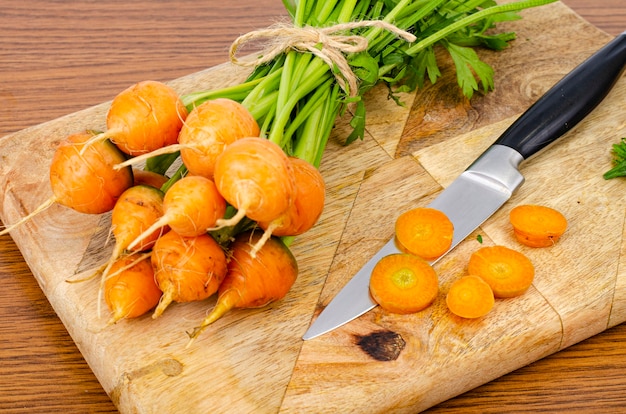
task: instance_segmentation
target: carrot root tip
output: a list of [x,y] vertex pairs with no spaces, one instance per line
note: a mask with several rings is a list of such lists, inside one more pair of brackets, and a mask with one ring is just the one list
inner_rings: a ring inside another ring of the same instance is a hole
[[216,226],[212,228],[207,229],[207,231],[214,231],[222,229],[226,227],[231,227],[237,225],[246,215],[246,209],[239,209],[234,216],[228,219],[221,218],[216,221]]
[[257,254],[263,247],[267,241],[271,238],[272,232],[272,226],[270,225],[267,230],[265,230],[262,236],[252,247],[250,251],[250,256],[254,259],[255,259]]
[[95,278],[100,274],[101,274],[108,264],[106,263],[99,267],[89,275],[85,277],[77,279],[66,279],[65,282],[70,284],[75,283],[80,283],[84,282],[89,281]]
[[56,201],[56,197],[52,196],[41,204],[32,212],[25,216],[21,219],[11,225],[7,226],[2,230],[0,232],[0,237],[8,233],[23,224],[32,219],[32,218],[46,210],[53,205]]
[[173,153],[182,149],[190,147],[189,145],[177,144],[172,144],[147,153],[136,156],[125,161],[121,163],[116,164],[112,167],[116,170],[119,170],[146,160],[155,156]]
[[147,237],[155,231],[161,227],[165,226],[170,218],[163,214],[160,219],[155,222],[147,229],[133,240],[126,248],[128,250],[132,250],[138,245]]
[[156,319],[161,316],[167,307],[173,302],[172,293],[168,291],[166,291],[161,298],[153,314],[152,315],[152,319]]
[[222,317],[226,313],[233,307],[221,302],[219,300],[211,312],[205,318],[198,327],[193,328],[191,332],[187,332],[190,338],[190,339],[186,347],[187,349],[199,335],[210,325]]
[[108,139],[112,137],[117,133],[121,131],[112,129],[95,135],[86,141],[82,143],[82,147],[79,152],[79,155],[84,155],[88,148],[95,143]]

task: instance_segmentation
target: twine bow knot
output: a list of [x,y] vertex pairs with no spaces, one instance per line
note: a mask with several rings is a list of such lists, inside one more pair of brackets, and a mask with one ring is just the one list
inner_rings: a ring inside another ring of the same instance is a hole
[[[414,35],[391,24],[380,20],[345,23],[323,28],[319,28],[310,26],[298,27],[282,24],[276,25],[269,28],[257,30],[243,35],[236,39],[230,47],[230,59],[232,63],[244,66],[257,66],[269,62],[282,53],[289,50],[294,50],[302,52],[309,52],[323,60],[331,69],[340,87],[350,96],[356,96],[358,92],[358,80],[351,68],[345,54],[362,52],[368,48],[368,40],[363,36],[351,34],[340,34],[353,29],[367,27],[377,27],[391,32],[410,42],[416,41]],[[237,51],[241,46],[251,41],[268,38],[268,45],[259,57],[250,61],[242,61],[236,58]]]

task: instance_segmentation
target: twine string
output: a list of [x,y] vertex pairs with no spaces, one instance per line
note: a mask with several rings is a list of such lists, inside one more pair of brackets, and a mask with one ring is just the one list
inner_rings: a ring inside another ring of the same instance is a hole
[[[250,32],[239,37],[231,44],[229,56],[232,63],[242,66],[257,66],[269,62],[282,53],[291,50],[302,52],[309,52],[323,60],[331,69],[340,87],[350,96],[356,96],[358,92],[358,79],[352,70],[346,57],[347,54],[365,51],[368,46],[368,40],[363,36],[351,34],[340,34],[357,28],[372,27],[377,27],[395,34],[410,42],[416,41],[414,35],[387,22],[380,20],[363,21],[344,23],[328,27],[320,28],[310,26],[300,27],[282,24]],[[266,39],[266,45],[261,55],[255,59],[243,61],[237,58],[237,52],[245,43]]]

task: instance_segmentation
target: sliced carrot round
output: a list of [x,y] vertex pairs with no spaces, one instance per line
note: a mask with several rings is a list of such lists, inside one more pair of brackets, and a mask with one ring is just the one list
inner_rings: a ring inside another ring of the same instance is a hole
[[396,239],[402,250],[408,253],[411,253],[429,261],[437,258],[444,254],[450,247],[452,242],[454,230],[453,224],[443,212],[432,208],[421,207],[407,211],[400,215],[396,221],[395,228]]
[[446,303],[450,311],[454,314],[461,317],[470,319],[482,317],[491,311],[495,303],[494,294],[490,286],[481,277],[474,275],[466,275],[452,283],[446,297]]
[[370,277],[370,292],[374,300],[384,309],[393,313],[405,314],[417,312],[427,307],[436,299],[439,290],[437,273],[427,262],[416,256],[408,254],[399,253],[383,257],[375,266]]
[[502,246],[490,246],[480,248],[471,255],[468,266],[468,273],[481,277],[484,281],[490,285],[496,298],[506,298],[518,296],[524,293],[532,284],[534,277],[534,267],[530,260],[523,254],[515,250]]
[[512,209],[510,213],[510,221],[513,227],[516,238],[522,244],[532,247],[548,247],[554,245],[565,231],[568,224],[566,218],[558,211],[549,207],[538,205],[521,205]]

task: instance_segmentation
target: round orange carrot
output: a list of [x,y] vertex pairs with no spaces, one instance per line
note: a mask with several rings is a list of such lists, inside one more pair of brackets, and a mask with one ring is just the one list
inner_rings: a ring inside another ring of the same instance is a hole
[[158,239],[154,247],[151,258],[156,280],[159,287],[164,293],[153,315],[153,319],[159,317],[171,302],[187,302],[203,300],[214,294],[226,275],[227,265],[226,255],[220,246],[211,236],[204,234],[194,237],[183,237],[172,230]]
[[538,205],[521,205],[512,209],[510,213],[510,221],[513,227],[516,238],[522,244],[532,247],[548,247],[554,245],[565,231],[568,224],[566,218],[558,211],[549,207]]
[[95,136],[95,132],[88,131],[71,135],[58,148],[54,154],[50,168],[50,182],[56,202],[80,212],[91,214],[98,214],[111,211],[120,195],[133,184],[132,170],[130,167],[117,170],[112,167],[124,159],[123,155],[110,141],[106,140],[95,143],[86,148],[84,143]]
[[257,122],[246,108],[237,102],[226,98],[218,98],[218,99],[206,101],[192,110],[186,120],[179,135],[180,153],[183,162],[191,174],[200,175],[213,179],[216,159],[226,146],[238,139],[246,137],[259,137],[260,131]]
[[105,279],[104,292],[104,297],[107,304],[112,313],[110,324],[125,318],[135,318],[146,313],[157,305],[162,294],[155,281],[153,268],[149,257],[132,255],[127,255],[116,261],[111,268],[111,274]]
[[491,286],[495,297],[500,298],[507,298],[517,296],[523,294],[532,284],[534,277],[534,267],[530,260],[523,254],[515,250],[502,246],[489,246],[481,248],[473,253],[470,258],[468,265],[468,273],[479,276],[487,283]]
[[107,131],[102,135],[108,137],[124,152],[132,156],[153,151],[159,148],[176,143],[180,130],[187,115],[187,110],[177,94],[172,88],[160,82],[154,81],[142,81],[131,86],[118,94],[113,100],[107,114]]
[[267,240],[256,254],[252,255],[253,247],[261,236],[261,232],[245,232],[239,234],[232,243],[230,249],[230,259],[228,265],[228,273],[219,287],[217,303],[211,312],[190,334],[190,343],[208,326],[220,318],[231,309],[238,308],[255,308],[264,306],[274,301],[281,299],[286,295],[297,278],[298,272],[297,262],[289,249],[280,239],[273,237]]
[[427,307],[436,299],[439,290],[437,273],[425,260],[413,255],[400,253],[385,256],[377,263],[372,271],[369,288],[373,299],[384,309],[392,313],[405,314],[417,312]]
[[196,236],[206,233],[207,229],[213,227],[218,219],[224,216],[226,209],[226,201],[219,193],[213,181],[205,177],[188,175],[175,182],[165,194],[163,202],[163,214],[131,242],[126,248],[133,249],[147,236],[162,228],[166,225],[180,235],[190,237]]
[[271,226],[273,235],[278,236],[294,236],[302,234],[309,230],[317,221],[323,210],[325,199],[325,187],[323,178],[317,168],[306,161],[295,157],[290,157],[289,160],[293,168],[294,177],[296,186],[296,194],[292,204],[289,207],[286,212],[273,222],[260,222],[259,225],[262,229],[267,229]]
[[[163,216],[163,206],[164,194],[157,188],[146,185],[134,185],[122,193],[112,211],[111,218],[111,231],[115,238],[116,243],[113,255],[113,259],[117,258],[131,243]],[[151,234],[146,234],[132,250],[139,251],[144,251],[152,248],[158,237],[169,230],[168,225],[157,227]]]
[[324,207],[325,199],[325,186],[323,178],[318,169],[308,162],[298,158],[290,157],[289,160],[293,168],[293,174],[295,181],[296,189],[296,193],[293,201],[284,213],[274,220],[269,222],[258,222],[259,227],[265,231],[257,246],[255,246],[255,252],[272,235],[281,237],[301,235],[313,227],[321,215]]
[[483,316],[490,312],[495,303],[494,294],[490,286],[483,279],[478,276],[472,275],[467,275],[453,282],[446,296],[446,303],[450,311],[456,315],[465,318],[478,318]]
[[428,261],[433,260],[444,254],[451,246],[454,233],[454,228],[452,223],[444,213],[436,209],[424,207],[420,207],[407,211],[400,215],[396,221],[395,228],[396,239],[402,250],[406,252],[416,255]]
[[84,131],[69,136],[60,143],[53,156],[49,170],[49,180],[53,195],[24,217],[0,231],[0,235],[6,234],[57,203],[81,213],[92,214],[101,214],[111,210],[122,193],[133,184],[133,176],[131,167],[117,169],[116,165],[125,159],[124,155],[110,140],[100,140],[87,147],[86,143],[98,135],[92,131]]
[[234,226],[246,216],[251,220],[263,222],[273,221],[285,212],[294,200],[296,189],[293,168],[288,157],[278,145],[264,138],[247,137],[235,141],[226,147],[217,159],[214,172],[215,184],[222,195],[237,211],[236,215],[226,220],[218,220],[217,227]]

